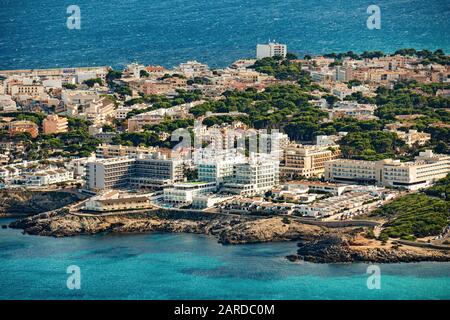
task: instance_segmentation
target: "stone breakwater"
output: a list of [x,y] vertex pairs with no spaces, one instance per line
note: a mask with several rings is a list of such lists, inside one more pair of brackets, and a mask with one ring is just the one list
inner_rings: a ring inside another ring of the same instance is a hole
[[280,217],[259,218],[246,216],[231,216],[215,214],[188,214],[180,213],[174,214],[166,212],[152,211],[145,213],[136,213],[102,216],[86,216],[69,214],[65,208],[55,212],[42,214],[17,220],[10,224],[11,228],[23,229],[25,233],[33,235],[63,237],[104,233],[138,233],[157,232],[190,233],[210,235],[216,237],[221,244],[237,244],[258,243],[280,241],[299,241],[299,248],[296,254],[286,257],[292,261],[303,260],[318,263],[375,262],[382,263],[432,261],[450,261],[450,252],[425,248],[418,248],[390,243],[384,244],[376,240],[371,240],[364,238],[365,228],[350,228],[330,229],[325,227],[305,224],[292,219],[288,222]]

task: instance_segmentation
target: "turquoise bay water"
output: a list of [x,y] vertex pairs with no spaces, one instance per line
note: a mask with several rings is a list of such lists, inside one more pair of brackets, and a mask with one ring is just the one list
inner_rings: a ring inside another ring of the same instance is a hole
[[[22,235],[19,230],[0,229],[0,299],[450,299],[450,263],[426,263],[381,265],[381,290],[367,290],[367,264],[332,264],[291,263],[284,257],[296,251],[296,243],[280,243],[234,246],[222,246],[210,237],[187,234],[98,235],[59,239]],[[69,290],[66,286],[67,275],[66,270],[69,265],[78,265],[81,269],[81,290]],[[0,225],[11,220],[0,219]]]
[[[380,50],[392,52],[399,48],[407,47],[450,50],[450,0],[379,0],[375,2],[363,0],[224,0],[116,0],[102,1],[80,0],[0,0],[0,69],[58,67],[100,65],[122,66],[134,60],[144,63],[161,64],[170,67],[188,59],[196,59],[214,66],[224,66],[239,58],[254,56],[256,43],[275,39],[289,45],[290,50],[299,53],[318,53],[349,51]],[[67,7],[73,4],[79,5],[81,12],[81,30],[70,30],[66,27]],[[370,4],[377,4],[381,10],[381,30],[370,30],[365,26],[369,15],[365,12]]]

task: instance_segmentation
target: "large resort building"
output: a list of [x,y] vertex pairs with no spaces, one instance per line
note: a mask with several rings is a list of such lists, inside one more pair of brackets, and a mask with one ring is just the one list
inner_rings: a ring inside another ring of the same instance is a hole
[[137,189],[140,188],[160,188],[183,180],[183,161],[148,156],[136,158],[124,157],[105,159],[99,159],[89,163],[88,162],[86,176],[88,189],[95,191],[99,191],[107,189],[122,188],[132,187]]
[[398,160],[387,159],[378,161],[366,161],[341,159],[330,161],[325,164],[325,179],[330,181],[345,182],[374,183],[383,186],[403,188],[414,190],[428,186],[437,180],[445,177],[450,171],[450,156],[446,155],[434,154],[430,149],[419,154],[413,162],[401,162]]
[[282,178],[289,179],[304,177],[306,178],[317,177],[323,175],[325,167],[325,162],[339,158],[340,154],[339,145],[333,145],[319,146],[315,145],[309,146],[292,143],[284,150],[284,164],[280,169],[280,174]]
[[266,156],[255,156],[249,158],[247,162],[234,165],[233,175],[229,182],[225,183],[222,190],[225,192],[247,196],[259,195],[270,190],[279,183],[279,161]]

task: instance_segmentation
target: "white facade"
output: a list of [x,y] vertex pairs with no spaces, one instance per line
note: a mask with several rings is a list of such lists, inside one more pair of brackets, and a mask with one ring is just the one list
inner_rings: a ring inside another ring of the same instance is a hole
[[253,156],[248,159],[248,162],[235,165],[233,176],[230,182],[225,183],[223,191],[248,196],[262,194],[270,190],[279,183],[279,160],[274,160],[267,156]]
[[171,159],[158,158],[159,154],[154,156],[143,156],[135,158],[127,157],[123,157],[103,159],[98,159],[87,164],[86,171],[87,187],[91,190],[99,190],[130,187],[134,188],[149,187],[159,187],[183,180],[183,161]]
[[144,194],[137,195],[127,194],[122,194],[118,192],[114,191],[115,192],[108,192],[102,195],[90,198],[84,205],[84,209],[90,211],[102,212],[115,211],[132,210],[150,208],[152,205],[149,196]]
[[330,181],[353,181],[378,184],[384,186],[404,188],[414,190],[422,188],[431,184],[436,180],[444,178],[450,171],[450,156],[446,155],[433,154],[432,150],[428,150],[420,153],[413,162],[401,162],[397,160],[388,159],[379,161],[369,161],[355,160],[339,159],[331,161],[325,163],[325,171],[324,178]]
[[173,187],[164,189],[164,202],[173,204],[184,205],[191,204],[193,201],[195,196],[203,195],[215,192],[217,188],[215,183],[197,182],[187,182],[185,183],[176,183]]
[[246,162],[245,156],[238,154],[232,154],[228,155],[226,154],[211,155],[211,158],[205,158],[199,162],[197,166],[198,170],[198,179],[201,181],[210,182],[214,182],[217,184],[221,184],[225,182],[230,180],[233,176],[234,170],[234,165],[244,163]]
[[69,181],[73,179],[73,172],[67,170],[60,169],[48,170],[25,174],[23,179],[20,180],[26,185],[39,186],[45,186]]
[[270,42],[267,44],[257,44],[256,51],[256,55],[257,59],[260,59],[268,57],[280,56],[284,58],[286,57],[287,51],[287,46],[284,44]]
[[355,192],[350,192],[339,196],[332,197],[309,204],[300,205],[297,210],[299,214],[312,217],[319,218],[331,216],[338,214],[348,215],[349,214],[363,214],[375,206],[380,199],[377,195],[373,195],[369,193]]
[[17,105],[15,101],[11,99],[13,98],[12,97],[8,95],[1,95],[0,93],[0,113],[3,112],[13,112],[17,111]]

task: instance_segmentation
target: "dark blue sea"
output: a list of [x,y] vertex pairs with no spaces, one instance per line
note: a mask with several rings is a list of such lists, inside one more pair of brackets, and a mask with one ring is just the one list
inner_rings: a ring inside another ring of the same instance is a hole
[[[367,271],[368,264],[327,264],[293,263],[285,259],[286,255],[295,253],[296,243],[280,243],[228,246],[221,245],[212,237],[188,234],[166,234],[112,235],[83,236],[59,239],[21,234],[20,230],[0,229],[0,299],[450,299],[450,263],[380,264],[380,289],[369,289],[367,285],[368,276]],[[69,290],[67,286],[67,268],[74,265],[80,268],[80,289]],[[0,224],[8,223],[11,219],[0,219]]]
[[[255,44],[274,39],[288,45],[289,50],[300,54],[373,50],[392,52],[399,48],[408,47],[434,50],[440,48],[450,52],[450,0],[379,0],[375,2],[364,0],[146,0],[76,0],[0,0],[0,69],[108,65],[119,67],[133,61],[149,64],[159,64],[169,67],[192,58],[216,67],[226,66],[238,58],[253,57],[255,53]],[[369,15],[365,12],[370,4],[379,5],[381,12],[381,30],[369,30],[365,24]],[[74,3],[80,7],[80,29],[68,29],[66,23],[68,16],[66,8]]]

